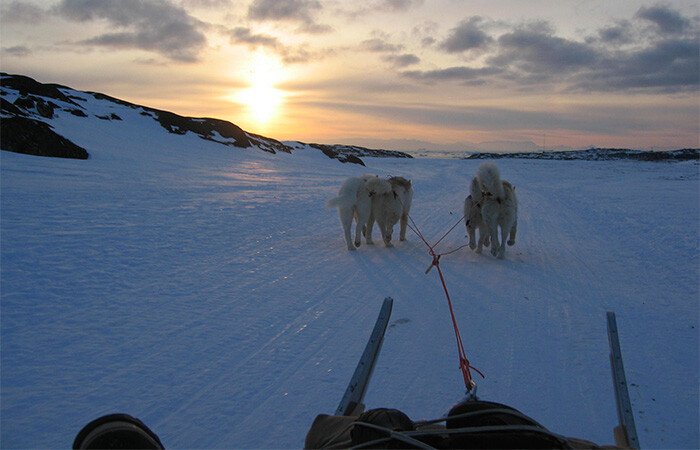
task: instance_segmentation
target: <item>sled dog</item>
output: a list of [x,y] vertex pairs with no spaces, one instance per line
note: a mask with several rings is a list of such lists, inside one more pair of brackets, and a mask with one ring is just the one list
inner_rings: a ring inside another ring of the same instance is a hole
[[390,188],[389,192],[378,193],[372,196],[372,208],[365,235],[368,244],[372,244],[372,231],[374,223],[376,222],[380,230],[382,238],[386,247],[392,247],[391,241],[393,233],[393,228],[396,223],[400,221],[400,241],[406,241],[406,232],[408,221],[408,215],[412,204],[413,190],[411,181],[401,177],[392,177],[387,180],[383,180]]
[[[499,170],[493,162],[486,162],[481,164],[477,170],[476,179],[480,186],[483,195],[481,209],[482,219],[488,229],[491,240],[491,253],[499,259],[504,259],[506,242],[510,246],[514,245],[517,231],[517,217],[518,203],[514,188],[509,182],[501,180]],[[499,239],[499,226],[500,228],[500,242]]]
[[[482,211],[483,195],[478,178],[473,177],[470,187],[470,195],[465,199],[464,206],[464,211],[465,223],[469,241],[469,247],[477,253],[481,253],[484,246],[488,247],[490,244],[490,233],[488,228],[482,217]],[[476,231],[479,230],[478,246],[476,239]]]
[[[367,226],[372,210],[372,197],[385,194],[391,191],[391,185],[385,180],[380,179],[375,175],[367,175],[360,177],[350,177],[341,186],[338,196],[327,201],[327,209],[338,208],[339,217],[344,234],[345,240],[348,250],[354,250],[361,245],[361,233]],[[353,219],[356,223],[355,237],[353,242],[351,231]]]

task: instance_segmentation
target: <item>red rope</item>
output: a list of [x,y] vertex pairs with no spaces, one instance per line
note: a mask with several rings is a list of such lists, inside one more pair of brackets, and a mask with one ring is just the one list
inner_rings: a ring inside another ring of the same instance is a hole
[[466,356],[466,354],[453,309],[451,300],[444,277],[439,264],[440,256],[453,253],[467,245],[463,245],[446,253],[436,254],[434,248],[463,220],[464,216],[443,235],[432,247],[423,236],[415,222],[409,214],[408,217],[411,223],[409,227],[413,232],[417,234],[429,249],[429,254],[434,258],[431,265],[426,272],[426,274],[431,270],[433,266],[437,268],[438,273],[446,296],[453,325],[458,348],[459,363],[459,367],[463,375],[466,389],[469,391],[475,386],[470,369],[474,369],[478,374],[485,378],[482,372],[471,366]]

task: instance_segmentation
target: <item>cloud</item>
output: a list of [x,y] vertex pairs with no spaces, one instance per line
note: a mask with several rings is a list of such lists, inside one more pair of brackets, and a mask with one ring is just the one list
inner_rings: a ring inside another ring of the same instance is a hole
[[420,62],[420,58],[413,54],[402,54],[400,55],[387,55],[382,58],[385,61],[390,63],[393,67],[402,68],[417,64]]
[[300,23],[300,30],[310,33],[323,33],[332,30],[329,26],[323,25],[316,23],[314,16],[322,9],[321,3],[315,0],[254,0],[249,7],[248,12],[248,18],[252,20],[261,21],[286,21]]
[[175,61],[192,62],[198,60],[198,54],[206,46],[207,40],[202,31],[205,25],[188,14],[184,9],[164,0],[128,0],[112,1],[90,0],[63,0],[54,8],[58,14],[66,19],[78,22],[104,20],[112,27],[120,31],[110,32],[79,42],[78,44],[130,49],[132,48],[155,52]]
[[685,18],[677,11],[665,6],[657,5],[658,6],[647,7],[643,7],[636,13],[636,17],[649,21],[656,25],[661,32],[667,34],[682,34],[691,26],[691,22],[689,19]]
[[633,33],[631,23],[628,21],[622,21],[614,25],[601,28],[598,32],[598,37],[603,43],[607,43],[615,45],[626,44],[632,42],[633,38]]
[[384,39],[380,38],[374,38],[367,40],[363,41],[360,45],[361,48],[366,51],[380,53],[385,52],[389,53],[398,52],[403,49],[403,45],[396,45],[388,43]]
[[12,24],[22,24],[37,25],[47,20],[47,15],[44,10],[34,5],[20,1],[12,1],[10,2],[4,2],[0,7],[0,19],[3,23]]
[[464,21],[450,31],[450,35],[440,44],[440,48],[449,53],[458,53],[476,49],[483,49],[495,40],[482,29],[483,25],[483,20],[480,16],[475,16]]
[[6,54],[18,57],[25,57],[30,55],[31,51],[28,47],[24,46],[14,46],[12,47],[2,48],[2,52]]
[[325,51],[311,52],[302,47],[291,47],[283,44],[279,38],[270,35],[253,33],[250,28],[242,27],[237,27],[228,32],[231,44],[240,44],[247,45],[250,49],[261,48],[266,48],[279,55],[285,64],[307,63],[324,57],[331,51]]
[[421,61],[416,55],[408,53],[401,53],[404,49],[404,45],[398,45],[388,42],[388,37],[382,33],[378,33],[380,37],[369,39],[361,42],[360,49],[366,51],[374,53],[387,53],[380,58],[395,68],[403,68],[417,64]]
[[425,0],[376,0],[372,2],[357,2],[348,8],[342,6],[336,8],[336,14],[346,17],[351,20],[364,20],[369,16],[379,13],[390,14],[399,13],[403,13],[415,7],[422,5]]
[[[650,93],[697,92],[700,75],[700,46],[698,38],[699,18],[688,18],[667,7],[643,8],[629,20],[619,20],[598,30],[598,34],[581,41],[558,36],[550,22],[537,22],[512,25],[497,24],[502,34],[491,37],[485,31],[497,22],[487,18],[473,17],[464,20],[448,32],[437,48],[448,55],[479,49],[482,57],[472,65],[457,65],[429,70],[416,70],[399,72],[405,78],[426,83],[449,82],[471,85],[494,83],[519,89],[547,89],[551,92],[573,91],[580,92],[618,92],[629,91]],[[653,27],[646,26],[651,20]]]
[[264,34],[255,34],[248,28],[242,27],[238,27],[233,29],[229,32],[231,43],[236,44],[246,44],[253,48],[258,47],[265,47],[277,50],[283,47],[278,38]]
[[193,7],[191,8],[214,9],[225,9],[233,6],[232,0],[181,0],[180,3],[185,8]]
[[407,71],[400,73],[404,77],[429,83],[451,81],[456,81],[465,84],[481,84],[478,80],[502,73],[502,69],[495,67],[483,67],[477,68],[462,66],[456,66],[447,68],[427,71]]
[[575,79],[574,88],[581,90],[609,91],[620,90],[643,90],[653,93],[684,92],[682,91],[695,92],[700,81],[700,65],[699,61],[700,45],[697,39],[691,38],[674,39],[662,40],[640,50],[623,53],[618,52],[607,57],[591,70],[580,74]]
[[414,7],[422,4],[424,0],[382,0],[377,4],[377,9],[387,11],[405,11]]
[[599,58],[599,54],[595,48],[587,44],[558,37],[553,35],[550,27],[545,22],[518,28],[499,37],[498,40],[499,54],[490,60],[493,64],[504,67],[515,67],[517,70],[531,74],[536,73],[557,74],[575,71],[593,65]]

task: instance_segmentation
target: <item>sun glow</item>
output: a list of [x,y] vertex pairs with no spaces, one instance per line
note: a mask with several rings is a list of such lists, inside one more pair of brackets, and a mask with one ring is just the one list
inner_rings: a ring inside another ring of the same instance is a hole
[[271,58],[263,53],[256,53],[249,66],[248,75],[250,87],[239,91],[232,96],[233,101],[245,105],[249,119],[262,128],[269,124],[275,117],[284,101],[285,92],[274,87],[280,82],[283,66],[276,60]]

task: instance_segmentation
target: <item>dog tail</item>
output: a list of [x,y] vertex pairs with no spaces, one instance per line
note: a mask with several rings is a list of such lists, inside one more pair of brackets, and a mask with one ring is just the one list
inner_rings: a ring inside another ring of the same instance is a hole
[[489,161],[481,164],[477,171],[477,176],[479,179],[482,189],[498,199],[502,199],[505,197],[503,187],[501,180],[499,171],[495,163]]
[[326,208],[330,210],[335,208],[338,206],[340,199],[340,197],[334,197],[336,198],[329,199],[326,204]]
[[481,202],[482,196],[482,188],[480,183],[478,177],[475,176],[472,180],[470,187],[470,192],[471,200],[475,203]]

